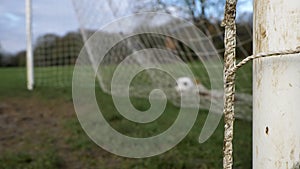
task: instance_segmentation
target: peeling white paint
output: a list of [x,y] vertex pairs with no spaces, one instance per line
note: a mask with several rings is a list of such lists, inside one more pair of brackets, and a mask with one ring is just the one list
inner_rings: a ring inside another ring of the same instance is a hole
[[[257,59],[253,62],[253,169],[279,169],[283,168],[292,169],[300,160],[300,68],[300,54],[296,54]],[[291,49],[296,49],[300,44],[300,1],[296,0],[255,0],[254,5],[254,53]]]

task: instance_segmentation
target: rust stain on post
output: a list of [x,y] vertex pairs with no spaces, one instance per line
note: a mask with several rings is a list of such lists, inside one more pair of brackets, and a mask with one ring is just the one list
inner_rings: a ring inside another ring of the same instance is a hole
[[290,153],[290,158],[292,161],[295,160],[294,156],[295,150],[293,148]]
[[269,127],[267,126],[265,130],[266,135],[269,135]]
[[261,32],[261,36],[262,38],[266,38],[267,36],[267,32],[265,28],[261,25],[260,26]]

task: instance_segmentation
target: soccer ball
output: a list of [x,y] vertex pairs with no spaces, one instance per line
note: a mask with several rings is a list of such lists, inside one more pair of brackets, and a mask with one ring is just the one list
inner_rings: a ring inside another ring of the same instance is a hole
[[196,85],[190,77],[181,77],[176,80],[177,81],[176,86],[175,88],[177,92],[185,92],[190,91],[196,88]]

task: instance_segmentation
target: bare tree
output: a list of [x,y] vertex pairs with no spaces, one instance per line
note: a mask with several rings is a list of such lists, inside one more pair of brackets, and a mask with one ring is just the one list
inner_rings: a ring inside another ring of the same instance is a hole
[[[141,0],[140,3],[135,10],[136,12],[145,11],[155,11],[166,12],[166,13],[178,15],[186,19],[190,20],[196,24],[204,20],[210,20],[210,22],[215,21],[220,21],[223,17],[225,2],[224,0],[174,0],[170,1],[166,0],[155,0],[149,1]],[[250,2],[252,0],[239,0],[239,5],[237,6],[243,6],[246,2]]]

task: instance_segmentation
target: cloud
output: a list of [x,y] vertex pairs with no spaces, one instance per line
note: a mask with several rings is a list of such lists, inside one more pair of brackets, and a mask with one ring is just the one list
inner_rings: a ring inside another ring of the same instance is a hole
[[[48,0],[32,0],[32,7],[33,29],[33,33],[34,39],[46,33],[53,33],[57,34],[62,35],[69,31],[76,30],[78,29],[78,25],[75,13],[72,4],[70,0],[62,0],[58,1]],[[16,52],[25,49],[26,44],[25,19],[25,5],[24,1],[16,0],[1,0],[0,13],[0,41],[1,45],[4,49],[9,52]]]

